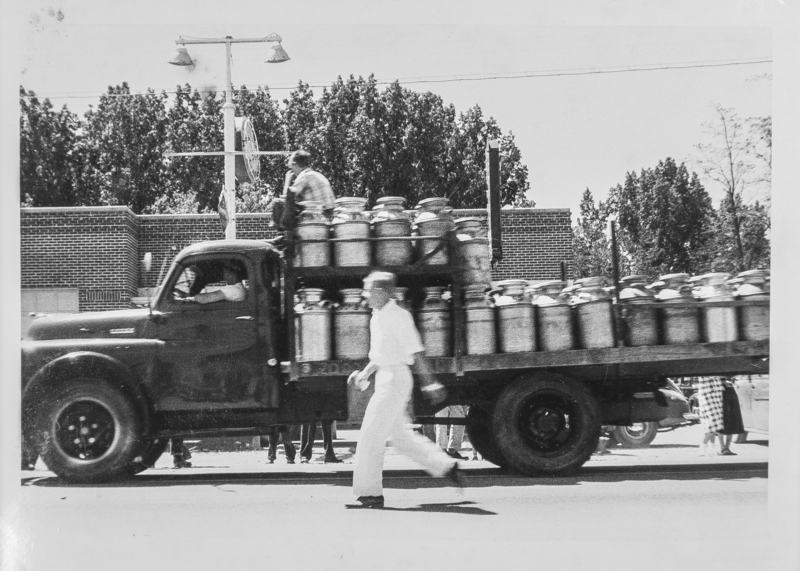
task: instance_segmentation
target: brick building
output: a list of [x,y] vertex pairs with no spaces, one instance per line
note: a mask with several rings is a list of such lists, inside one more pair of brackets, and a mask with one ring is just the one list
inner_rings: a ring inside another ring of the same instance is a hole
[[[29,312],[69,312],[131,308],[131,299],[139,295],[142,289],[156,286],[159,277],[182,248],[199,241],[221,239],[223,235],[217,214],[181,215],[136,215],[126,207],[66,207],[62,208],[21,208],[21,279],[23,327],[27,325]],[[539,281],[560,278],[560,263],[565,260],[569,277],[573,261],[571,219],[569,209],[516,209],[501,211],[504,258],[492,273],[493,280],[516,278]],[[237,234],[239,238],[252,239],[272,238],[276,233],[269,227],[270,215],[265,213],[250,214],[242,213],[237,216]],[[456,210],[455,217],[472,216],[486,219],[486,210]],[[150,272],[143,271],[140,261],[146,252],[152,252],[153,262]]]

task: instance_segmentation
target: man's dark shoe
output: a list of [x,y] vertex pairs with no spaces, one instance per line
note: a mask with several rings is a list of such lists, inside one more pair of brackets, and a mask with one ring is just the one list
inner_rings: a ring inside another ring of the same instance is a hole
[[268,460],[269,465],[270,464],[274,464],[275,460],[276,459],[270,458]]
[[349,509],[379,509],[384,507],[384,497],[382,496],[362,496],[358,498],[352,503],[345,505]]
[[291,459],[287,459],[287,464],[295,464],[295,459],[293,458],[289,458]]
[[179,459],[175,458],[173,464],[174,468],[178,469],[181,468],[188,468],[192,467],[192,463],[182,459]]
[[445,475],[445,477],[449,480],[451,484],[461,490],[465,487],[466,483],[465,477],[463,471],[459,467],[457,461]]
[[343,460],[340,459],[336,457],[332,457],[334,458],[326,458],[324,459],[324,463],[343,463]]
[[308,464],[310,460],[304,457],[300,460],[301,465],[302,464]]
[[466,458],[460,454],[457,450],[453,449],[448,449],[444,451],[451,457],[458,460],[466,460]]

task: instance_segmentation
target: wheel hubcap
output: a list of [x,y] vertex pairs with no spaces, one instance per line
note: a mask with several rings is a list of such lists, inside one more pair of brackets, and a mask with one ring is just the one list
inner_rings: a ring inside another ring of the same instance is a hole
[[518,426],[522,434],[532,447],[545,452],[557,450],[566,444],[573,432],[570,420],[575,413],[573,404],[562,396],[554,395],[540,395],[530,400],[523,409],[518,422]]
[[94,460],[103,456],[112,446],[116,434],[114,418],[108,410],[97,402],[89,401],[79,401],[69,405],[59,414],[56,424],[56,439],[61,450],[72,458],[80,460]]

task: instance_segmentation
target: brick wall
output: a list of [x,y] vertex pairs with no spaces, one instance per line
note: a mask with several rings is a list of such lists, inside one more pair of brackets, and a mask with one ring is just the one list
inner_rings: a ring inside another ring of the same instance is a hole
[[104,310],[130,307],[130,298],[136,295],[139,278],[139,223],[132,211],[126,207],[88,207],[84,208],[41,208],[21,209],[21,288],[79,288],[79,307],[81,311]]
[[[181,248],[200,241],[222,239],[223,233],[217,214],[187,215],[135,215],[126,207],[87,207],[83,208],[21,208],[21,242],[22,288],[75,287],[80,289],[80,311],[130,307],[130,297],[137,295],[137,288],[153,287]],[[501,211],[504,259],[491,274],[494,280],[517,278],[532,280],[559,279],[560,261],[566,261],[570,278],[573,258],[570,210],[566,209],[517,209]],[[240,214],[237,218],[237,234],[239,238],[254,239],[272,238],[276,232],[269,226],[270,214]],[[455,217],[476,216],[486,221],[486,210],[456,210]],[[146,272],[140,268],[140,260],[147,251],[154,255],[151,270]]]

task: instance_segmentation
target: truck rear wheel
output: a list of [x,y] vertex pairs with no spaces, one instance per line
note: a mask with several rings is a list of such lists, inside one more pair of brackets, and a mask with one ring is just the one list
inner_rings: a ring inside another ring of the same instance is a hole
[[111,480],[131,474],[135,458],[140,455],[143,445],[140,440],[141,422],[135,406],[126,396],[100,379],[81,378],[70,380],[49,392],[46,399],[40,404],[36,422],[35,435],[36,444],[47,467],[65,480],[72,482],[94,482]]
[[614,426],[611,432],[615,441],[625,448],[643,448],[649,446],[658,434],[658,422],[643,422],[641,423],[635,423],[629,426]]
[[594,396],[583,384],[553,372],[542,372],[533,376],[522,378],[509,385],[501,394],[495,405],[492,419],[495,441],[503,456],[513,468],[527,475],[564,475],[580,467],[588,460],[597,446],[601,427],[599,406]]
[[504,459],[498,447],[494,441],[491,424],[491,414],[487,409],[480,405],[470,405],[466,418],[466,431],[468,439],[474,450],[478,452],[484,459],[498,466],[503,467],[507,466],[508,462]]

